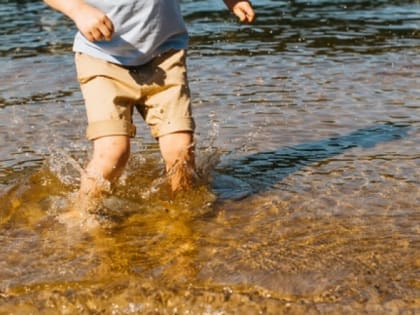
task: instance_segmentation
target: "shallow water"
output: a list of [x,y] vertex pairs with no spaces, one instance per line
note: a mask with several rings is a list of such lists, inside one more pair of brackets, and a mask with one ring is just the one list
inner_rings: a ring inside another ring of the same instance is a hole
[[189,72],[197,124],[197,157],[202,183],[191,193],[170,200],[166,193],[162,165],[157,146],[142,122],[137,118],[139,134],[133,141],[133,155],[126,173],[104,205],[109,211],[100,227],[89,230],[79,227],[68,228],[57,220],[71,201],[79,181],[79,171],[89,156],[91,146],[84,138],[85,119],[82,99],[76,82],[71,51],[72,24],[37,1],[0,1],[0,246],[0,314],[72,314],[79,313],[134,314],[414,314],[420,312],[419,120],[420,87],[420,4],[416,1],[257,1],[258,20],[252,27],[238,25],[217,1],[183,1],[183,9],[191,34]]

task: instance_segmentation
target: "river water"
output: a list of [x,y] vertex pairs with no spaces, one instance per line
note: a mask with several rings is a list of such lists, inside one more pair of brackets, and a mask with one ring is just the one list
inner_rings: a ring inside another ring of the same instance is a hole
[[420,5],[418,0],[380,1],[359,0],[255,1],[258,18],[253,26],[239,25],[218,1],[183,1],[182,6],[191,35],[188,66],[197,126],[197,159],[201,182],[192,192],[168,199],[158,147],[142,121],[137,117],[138,136],[133,141],[133,154],[125,174],[104,203],[108,212],[99,228],[88,229],[64,224],[59,219],[77,190],[81,169],[90,155],[90,143],[84,139],[85,120],[83,103],[75,77],[71,47],[74,28],[71,22],[36,0],[0,1],[0,249],[0,314],[420,314],[420,130]]

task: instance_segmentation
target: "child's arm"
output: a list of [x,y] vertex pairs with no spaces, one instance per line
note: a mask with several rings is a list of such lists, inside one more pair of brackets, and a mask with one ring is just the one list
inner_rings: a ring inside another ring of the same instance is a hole
[[251,23],[253,22],[255,18],[255,14],[251,4],[250,1],[246,0],[224,0],[225,3],[229,10],[233,12],[240,20],[242,22]]
[[73,20],[80,32],[90,41],[108,40],[111,39],[114,29],[112,21],[101,11],[94,7],[89,5],[83,0],[44,0],[45,3],[66,15]]

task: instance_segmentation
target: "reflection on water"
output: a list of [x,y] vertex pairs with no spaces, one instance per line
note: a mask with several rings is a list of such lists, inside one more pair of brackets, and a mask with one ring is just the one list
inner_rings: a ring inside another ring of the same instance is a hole
[[[318,141],[297,145],[296,146],[269,152],[260,152],[243,157],[232,161],[228,161],[226,165],[219,166],[218,173],[222,173],[223,180],[219,180],[220,174],[216,175],[213,187],[219,197],[230,199],[242,198],[248,195],[272,188],[286,176],[297,171],[307,165],[313,163],[325,160],[343,153],[345,151],[355,147],[360,147],[367,148],[372,147],[381,142],[399,139],[407,134],[407,127],[390,125],[379,125],[377,126],[360,129],[345,135]],[[229,183],[229,178],[234,181]],[[223,182],[227,179],[227,183]]]
[[84,138],[85,119],[82,99],[75,79],[71,51],[72,25],[69,20],[47,9],[41,2],[0,0],[0,262],[0,314],[77,314],[81,313],[130,314],[413,314],[420,313],[420,269],[419,164],[419,43],[420,4],[416,0],[382,1],[285,1],[263,0],[256,3],[259,18],[254,26],[239,26],[217,1],[183,1],[182,6],[191,34],[189,70],[197,126],[197,158],[202,181],[193,191],[172,199],[168,197],[158,148],[141,121],[137,120],[139,135],[133,142],[133,154],[126,172],[111,196],[104,201],[105,214],[101,226],[88,230],[62,224],[57,219],[69,206],[79,183],[80,170],[89,156],[90,145]]

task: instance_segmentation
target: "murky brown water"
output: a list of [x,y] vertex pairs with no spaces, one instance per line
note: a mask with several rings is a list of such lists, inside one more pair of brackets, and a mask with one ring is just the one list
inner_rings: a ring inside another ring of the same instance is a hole
[[216,2],[184,1],[183,6],[191,32],[189,68],[197,126],[197,156],[203,182],[195,190],[174,200],[168,198],[162,181],[163,167],[156,144],[138,118],[139,136],[133,141],[134,153],[126,173],[112,195],[104,203],[108,211],[100,227],[89,230],[79,227],[68,227],[57,220],[69,204],[78,185],[80,168],[89,156],[90,145],[84,138],[85,121],[83,103],[75,80],[71,51],[71,24],[36,1],[0,1],[0,277],[0,314],[420,314],[420,149],[419,125],[420,81],[419,33],[420,9],[419,1],[292,1],[288,2],[264,0],[257,4],[259,19],[253,27],[236,25]]

